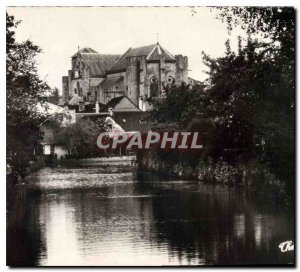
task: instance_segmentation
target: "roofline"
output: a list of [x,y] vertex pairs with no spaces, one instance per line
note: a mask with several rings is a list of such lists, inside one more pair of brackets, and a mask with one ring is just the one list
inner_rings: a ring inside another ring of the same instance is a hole
[[173,56],[170,52],[160,45],[161,48],[175,60],[176,60],[175,56]]
[[131,47],[124,53],[123,53],[117,61],[109,67],[108,66],[107,72],[109,72],[109,69],[122,60],[123,60],[124,56],[132,49]]
[[141,111],[137,105],[126,95],[124,95],[123,98],[126,97],[127,97],[128,100],[140,111]]
[[100,113],[93,112],[95,113],[91,112],[90,113],[82,112],[77,112],[74,114],[79,115],[84,115],[88,116],[88,115],[92,116],[97,115],[102,116],[106,115],[110,115],[110,113],[108,112],[98,112]]
[[114,114],[115,113],[132,113],[143,112],[145,112],[140,110],[140,109],[136,110],[112,110]]
[[[104,78],[105,80],[105,74],[106,73],[92,76],[88,77],[90,78],[96,78],[96,79],[100,78]],[[99,82],[99,84],[100,84],[100,83]]]
[[[108,103],[109,105],[110,101],[116,98],[121,98],[119,102],[123,99],[126,98],[128,99],[137,110],[136,111],[130,110],[131,111],[121,110],[120,111],[118,110],[117,112],[138,112],[142,111],[127,95],[123,95],[123,96],[116,97],[112,99],[105,105],[104,104],[104,109],[105,107],[109,107]],[[115,112],[114,109],[113,112]]]
[[[113,70],[107,70],[105,73],[105,75],[110,74],[125,72],[126,72],[126,67],[125,69]],[[146,63],[159,63],[159,60],[146,60]],[[176,59],[171,59],[173,60],[165,60],[166,63],[175,63],[176,61]]]
[[147,56],[146,59],[147,61],[148,59],[155,50],[157,47],[158,49],[158,44],[156,44]]
[[126,72],[126,69],[121,69],[117,70],[108,70],[104,73],[107,74],[111,74],[115,73]]

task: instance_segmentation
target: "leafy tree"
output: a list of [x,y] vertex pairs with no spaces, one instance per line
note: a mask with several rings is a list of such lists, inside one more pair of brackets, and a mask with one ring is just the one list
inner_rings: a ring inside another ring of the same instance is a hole
[[247,86],[253,90],[253,94],[256,98],[253,116],[254,129],[256,137],[262,138],[265,143],[264,152],[270,165],[275,173],[282,179],[286,181],[287,187],[290,191],[294,191],[294,179],[295,175],[294,163],[295,147],[294,143],[295,123],[295,10],[291,7],[272,7],[268,8],[246,7],[228,7],[224,8],[219,8],[220,12],[218,17],[226,22],[229,30],[238,25],[245,29],[249,36],[260,37],[263,42],[259,43],[252,43],[247,46],[250,56],[255,61],[246,71],[252,80],[252,84],[248,81]]
[[202,118],[205,113],[207,101],[206,96],[204,90],[204,86],[199,85],[193,86],[182,84],[180,87],[174,84],[166,88],[166,99],[147,99],[153,106],[153,110],[151,114],[151,118],[155,125],[159,126],[160,123],[165,124],[163,125],[169,124],[170,128],[176,129],[177,128],[182,129],[186,129],[188,125],[193,119],[197,119]]
[[41,137],[39,126],[47,117],[39,114],[36,109],[37,103],[43,103],[45,92],[50,89],[47,84],[38,77],[35,56],[42,51],[41,49],[28,40],[21,43],[15,42],[15,34],[14,30],[19,23],[15,21],[14,17],[6,14],[6,103],[7,125],[7,162],[11,169],[11,177],[16,181],[26,176],[27,169],[30,161],[33,157],[34,151],[39,145]]
[[295,9],[292,7],[268,7],[264,8],[260,7],[219,7],[218,10],[220,11],[217,17],[221,19],[222,21],[227,23],[228,29],[230,32],[234,27],[239,26],[243,29],[250,35],[254,35],[259,36],[267,41],[265,45],[267,50],[274,51],[280,51],[280,56],[287,61],[292,61],[289,66],[292,72],[294,68],[293,66],[295,57]]
[[212,58],[203,53],[204,62],[209,68],[208,73],[209,77],[206,83],[206,88],[189,88],[188,86],[172,87],[167,91],[167,98],[163,101],[153,101],[154,110],[151,118],[165,128],[171,125],[175,128],[188,129],[192,124],[200,133],[204,147],[204,152],[200,155],[203,159],[212,158],[216,161],[227,156],[231,159],[240,155],[247,157],[258,157],[263,158],[276,174],[289,185],[289,181],[293,175],[294,133],[294,113],[292,92],[287,89],[286,74],[282,73],[281,66],[276,60],[278,52],[272,55],[266,54],[264,44],[254,41],[249,38],[243,48],[240,38],[238,54],[230,50],[230,42],[226,42],[226,51],[224,57]]
[[210,103],[209,97],[204,85],[194,85],[194,86],[183,84],[179,86],[174,84],[166,88],[166,99],[149,99],[149,101],[153,106],[153,110],[150,117],[153,129],[161,130],[182,131],[195,131],[199,132],[199,136],[204,147],[204,150],[192,152],[192,149],[187,152],[178,152],[175,150],[164,151],[166,150],[157,150],[157,155],[163,160],[173,164],[181,160],[185,161],[194,166],[201,157],[208,158],[215,148],[212,139],[216,132],[216,128],[207,110]]
[[46,100],[50,103],[57,105],[59,104],[59,96],[60,98],[59,91],[59,90],[56,86],[52,91],[51,89],[51,93],[50,95],[46,97]]
[[81,158],[91,157],[99,155],[101,150],[97,147],[96,143],[97,137],[100,131],[104,131],[103,123],[102,119],[96,122],[88,119],[80,119],[75,123],[68,126],[57,128],[55,131],[55,141],[60,144],[64,145],[67,149],[69,155],[74,157]]

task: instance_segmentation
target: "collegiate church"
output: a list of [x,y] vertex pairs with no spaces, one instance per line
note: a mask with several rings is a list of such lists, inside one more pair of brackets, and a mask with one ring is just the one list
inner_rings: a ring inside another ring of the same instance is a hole
[[123,96],[127,97],[139,110],[145,111],[151,109],[146,99],[150,97],[157,98],[163,98],[165,95],[165,87],[169,84],[182,84],[182,82],[188,84],[193,81],[188,75],[188,57],[180,55],[173,55],[164,48],[159,43],[135,48],[130,48],[122,55],[113,55],[101,54],[90,48],[83,48],[71,57],[72,67],[68,72],[68,76],[62,77],[63,91],[63,99],[67,105],[71,100],[86,103],[94,103],[98,101],[102,104],[106,104],[115,98]]

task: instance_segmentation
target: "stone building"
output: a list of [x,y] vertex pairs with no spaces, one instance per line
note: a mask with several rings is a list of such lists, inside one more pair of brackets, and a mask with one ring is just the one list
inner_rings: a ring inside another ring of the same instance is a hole
[[77,95],[87,102],[97,100],[98,93],[95,93],[95,87],[97,87],[105,78],[105,73],[107,69],[119,59],[120,55],[113,55],[99,54],[94,50],[90,48],[83,48],[71,57],[71,70],[68,71],[68,76],[62,77],[62,82],[63,98],[66,103],[75,95]]
[[189,83],[190,79],[188,76],[188,57],[180,55],[174,56],[170,53],[158,43],[156,44],[134,48],[130,48],[122,55],[110,55],[100,54],[90,48],[84,48],[80,50],[72,56],[72,69],[68,71],[68,75],[62,78],[64,100],[67,104],[74,95],[78,95],[85,103],[97,101],[105,105],[114,98],[126,95],[140,110],[145,111],[151,108],[146,100],[148,97],[161,98],[165,96],[165,88],[167,84],[182,84],[182,82]]

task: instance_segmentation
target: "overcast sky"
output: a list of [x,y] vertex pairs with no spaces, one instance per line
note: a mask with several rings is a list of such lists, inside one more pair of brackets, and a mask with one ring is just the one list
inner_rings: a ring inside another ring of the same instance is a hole
[[[71,65],[70,57],[76,52],[78,47],[90,47],[100,53],[115,54],[122,54],[130,47],[136,47],[156,43],[159,32],[159,41],[161,45],[174,55],[179,53],[189,57],[189,75],[196,79],[203,80],[206,76],[203,71],[205,67],[202,61],[202,50],[214,57],[223,56],[225,49],[224,43],[229,36],[225,24],[215,18],[216,14],[208,8],[200,7],[196,8],[193,17],[190,7],[137,7],[131,8],[125,7],[20,7],[7,8],[9,14],[22,21],[16,31],[17,41],[23,41],[29,38],[43,49],[43,53],[38,57],[40,77],[45,79],[52,88],[56,86],[61,90],[61,77],[67,75],[67,71]],[[236,48],[237,41],[236,37],[241,31],[236,31],[231,34],[232,48]]]

